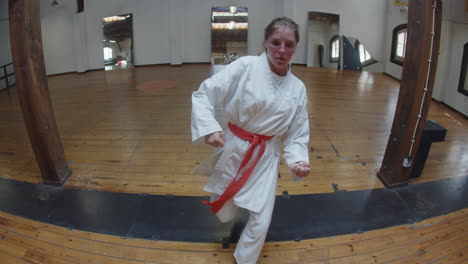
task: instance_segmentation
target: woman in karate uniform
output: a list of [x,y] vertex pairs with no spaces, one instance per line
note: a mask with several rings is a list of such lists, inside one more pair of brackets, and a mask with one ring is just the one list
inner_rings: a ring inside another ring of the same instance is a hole
[[[192,96],[192,138],[194,142],[201,141],[218,148],[212,156],[195,169],[194,173],[211,176],[204,190],[211,193],[211,203],[207,203],[222,222],[226,222],[234,218],[237,208],[246,208],[249,212],[249,220],[237,244],[234,256],[238,264],[256,263],[263,246],[270,223],[274,205],[279,166],[279,152],[280,142],[284,147],[284,159],[293,177],[299,179],[308,175],[309,171],[308,154],[309,124],[307,110],[307,98],[305,85],[290,72],[290,62],[299,41],[298,25],[289,18],[282,17],[273,20],[265,30],[264,42],[265,52],[259,56],[248,56],[242,57],[228,65],[221,71],[203,82]],[[218,109],[229,123],[227,127],[214,116]]]

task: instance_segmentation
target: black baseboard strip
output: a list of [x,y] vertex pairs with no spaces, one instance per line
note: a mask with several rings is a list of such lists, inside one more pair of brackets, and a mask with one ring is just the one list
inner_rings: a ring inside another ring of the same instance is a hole
[[[37,221],[69,228],[125,237],[174,241],[209,242],[236,241],[248,217],[247,211],[239,211],[238,217],[229,223],[221,224],[205,205],[200,202],[208,197],[133,194],[108,192],[60,187],[29,183],[0,178],[0,211]],[[334,193],[280,196],[276,197],[276,203],[273,218],[266,241],[289,241],[357,233],[399,225],[409,224],[462,209],[468,207],[468,175],[464,176],[433,182],[415,184],[395,189],[378,189],[358,191],[339,191]]]

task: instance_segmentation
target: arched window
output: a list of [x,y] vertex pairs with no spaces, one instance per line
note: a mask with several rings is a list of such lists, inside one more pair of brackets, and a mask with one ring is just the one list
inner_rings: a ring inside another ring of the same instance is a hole
[[354,45],[357,52],[359,56],[361,62],[363,66],[366,66],[376,62],[371,56],[370,54],[365,48],[359,41],[360,40],[356,40]]
[[337,62],[339,61],[340,47],[340,40],[339,35],[336,35],[331,38],[329,48],[329,61],[332,62]]
[[104,47],[104,60],[108,60],[112,58],[113,57],[113,53],[112,48],[108,47]]
[[390,62],[391,60],[392,62],[403,66],[405,55],[407,39],[407,24],[403,24],[394,28],[393,32],[392,41],[392,46]]

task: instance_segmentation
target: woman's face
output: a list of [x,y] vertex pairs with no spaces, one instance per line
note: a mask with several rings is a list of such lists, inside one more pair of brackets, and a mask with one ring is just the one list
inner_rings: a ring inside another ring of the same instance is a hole
[[288,69],[290,61],[295,51],[297,44],[295,36],[293,29],[286,26],[280,26],[271,34],[265,42],[264,45],[267,51],[267,55],[270,68],[273,72],[279,75],[285,75]]

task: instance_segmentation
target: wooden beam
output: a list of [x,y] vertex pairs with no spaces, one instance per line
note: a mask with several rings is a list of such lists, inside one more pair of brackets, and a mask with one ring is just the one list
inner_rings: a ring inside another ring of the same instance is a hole
[[377,174],[378,177],[386,187],[397,187],[407,184],[413,165],[411,161],[415,159],[415,155],[418,150],[428,112],[436,72],[441,28],[442,5],[441,0],[413,0],[409,2],[406,52],[399,95],[393,123],[387,147],[380,170]]
[[68,178],[71,174],[71,170],[67,165],[61,140],[56,123],[49,93],[44,61],[41,33],[40,6],[40,0],[9,0],[10,33],[12,54],[16,79],[16,85],[21,106],[24,120],[31,144],[45,183],[55,185],[62,185]]

